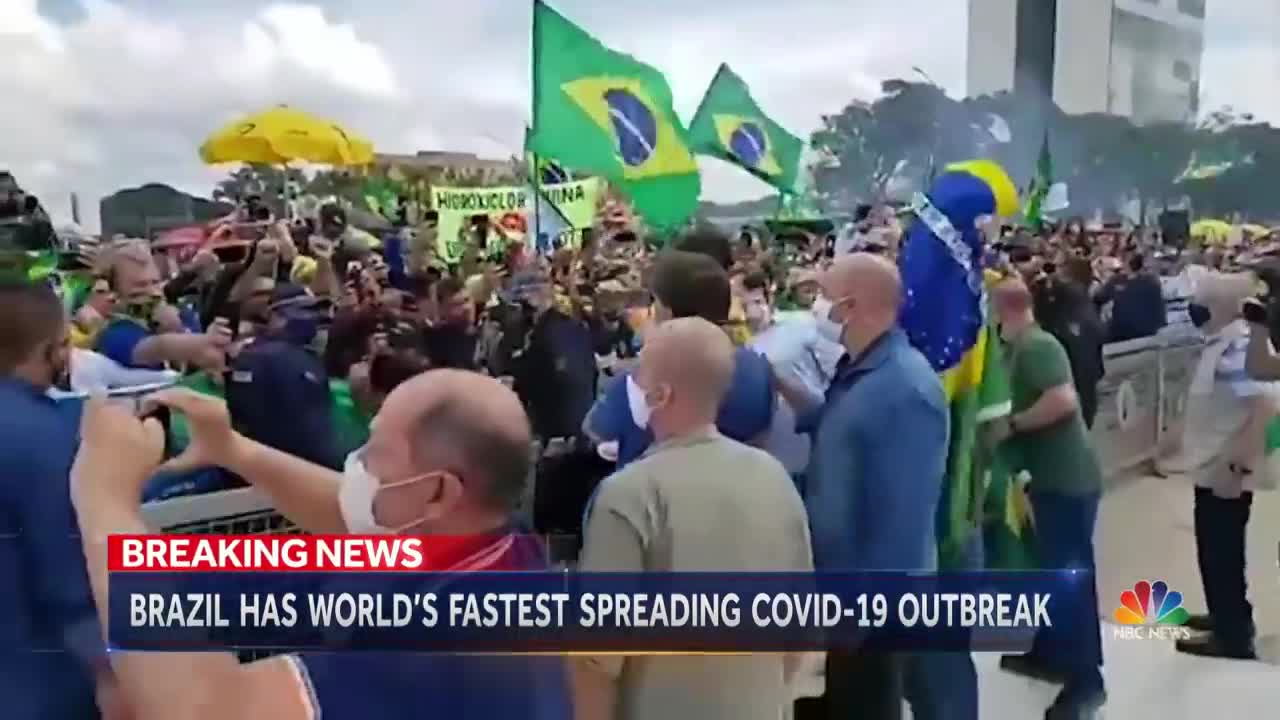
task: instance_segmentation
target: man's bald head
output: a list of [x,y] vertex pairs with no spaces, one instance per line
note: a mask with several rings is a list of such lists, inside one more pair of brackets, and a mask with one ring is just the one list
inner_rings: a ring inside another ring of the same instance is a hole
[[820,282],[827,297],[833,301],[853,296],[859,304],[867,304],[869,308],[890,309],[895,315],[902,301],[902,281],[897,267],[885,257],[869,253],[855,253],[839,257],[826,272]]
[[647,338],[640,357],[639,379],[647,390],[665,385],[671,388],[673,409],[685,423],[713,423],[721,402],[731,383],[734,370],[734,348],[728,336],[714,324],[701,318],[690,317],[674,319],[656,327]]
[[856,355],[890,330],[896,325],[902,300],[902,281],[896,266],[886,258],[871,253],[856,253],[840,257],[819,279],[822,294],[831,304],[826,317],[839,326],[840,341],[850,353]]
[[399,458],[406,466],[399,471],[402,477],[446,470],[460,477],[465,485],[491,504],[504,509],[513,508],[523,494],[530,468],[531,429],[526,413],[516,394],[497,380],[482,374],[458,370],[440,369],[423,373],[401,384],[387,397],[375,420],[374,432],[385,429],[393,437],[398,436],[407,442],[406,453]]

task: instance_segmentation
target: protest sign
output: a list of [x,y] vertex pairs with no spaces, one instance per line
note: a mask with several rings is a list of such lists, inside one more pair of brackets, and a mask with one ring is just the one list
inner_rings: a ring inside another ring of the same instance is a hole
[[[439,214],[438,255],[446,261],[455,262],[461,258],[467,240],[462,231],[468,227],[470,218],[479,215],[488,216],[490,228],[509,227],[518,224],[502,222],[508,216],[517,216],[523,220],[523,226],[532,230],[534,226],[533,210],[535,202],[530,188],[519,186],[469,188],[449,187],[434,187],[431,194],[432,208]],[[576,230],[590,228],[594,220],[601,184],[597,177],[581,180],[541,186],[542,192],[560,211]],[[576,233],[568,241],[576,246]],[[497,233],[491,230],[491,241]],[[504,245],[508,238],[501,238]],[[533,238],[527,239],[532,244]]]

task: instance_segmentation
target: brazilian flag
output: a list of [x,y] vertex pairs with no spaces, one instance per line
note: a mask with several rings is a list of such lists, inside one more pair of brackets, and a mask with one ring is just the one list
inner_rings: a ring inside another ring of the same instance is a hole
[[573,180],[572,174],[559,163],[552,159],[540,156],[529,149],[530,129],[526,127],[525,140],[526,166],[528,170],[528,179],[539,185],[551,185],[569,182]]
[[1011,410],[1010,386],[997,334],[993,325],[988,324],[958,364],[941,375],[949,403],[951,429],[946,478],[938,515],[939,568],[949,570],[982,569],[968,566],[966,561],[967,551],[975,535],[983,531],[985,496],[993,471],[1002,472],[993,452],[985,446],[981,436],[983,424],[1007,416]]
[[1027,226],[1038,231],[1043,223],[1043,207],[1050,188],[1053,183],[1053,171],[1047,130],[1038,157],[1036,173],[1031,186],[1024,216]]
[[527,138],[527,150],[541,157],[552,158],[563,168],[600,175],[631,198],[632,205],[651,227],[664,231],[682,226],[696,212],[700,188],[698,169],[688,145],[687,133],[674,109],[669,84],[658,70],[605,46],[541,1],[534,3],[533,38],[533,126]]
[[738,165],[762,180],[785,192],[795,192],[799,176],[799,167],[804,144],[801,139],[789,133],[763,113],[752,97],[745,82],[725,64],[721,64],[690,125],[690,142],[694,152],[713,156]]

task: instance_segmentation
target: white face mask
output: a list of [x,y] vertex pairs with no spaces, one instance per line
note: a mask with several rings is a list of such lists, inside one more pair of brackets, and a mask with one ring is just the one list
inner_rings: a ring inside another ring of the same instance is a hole
[[358,449],[348,455],[345,462],[338,495],[340,513],[349,533],[354,534],[395,534],[420,523],[422,517],[396,528],[390,528],[379,525],[374,515],[374,500],[380,490],[404,486],[417,482],[427,476],[418,476],[394,483],[382,485],[379,480],[366,469],[360,455],[363,449]]
[[636,384],[632,376],[628,375],[626,379],[626,386],[628,405],[634,423],[642,429],[647,428],[651,414],[651,410],[646,400],[644,391]]
[[760,330],[766,327],[771,323],[772,317],[771,309],[767,302],[761,301],[750,301],[744,304],[744,314],[749,325],[755,330]]
[[842,344],[843,336],[843,326],[831,319],[830,314],[834,304],[824,296],[820,295],[814,300],[811,311],[816,321],[819,334],[825,339],[833,343]]

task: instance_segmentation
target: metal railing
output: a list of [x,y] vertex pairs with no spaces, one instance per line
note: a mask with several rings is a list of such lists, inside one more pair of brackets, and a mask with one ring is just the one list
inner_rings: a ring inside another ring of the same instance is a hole
[[1175,451],[1180,441],[1190,379],[1203,346],[1199,339],[1183,335],[1159,335],[1104,346],[1105,376],[1098,386],[1098,410],[1092,431],[1092,439],[1104,472],[1109,477],[1117,476]]

